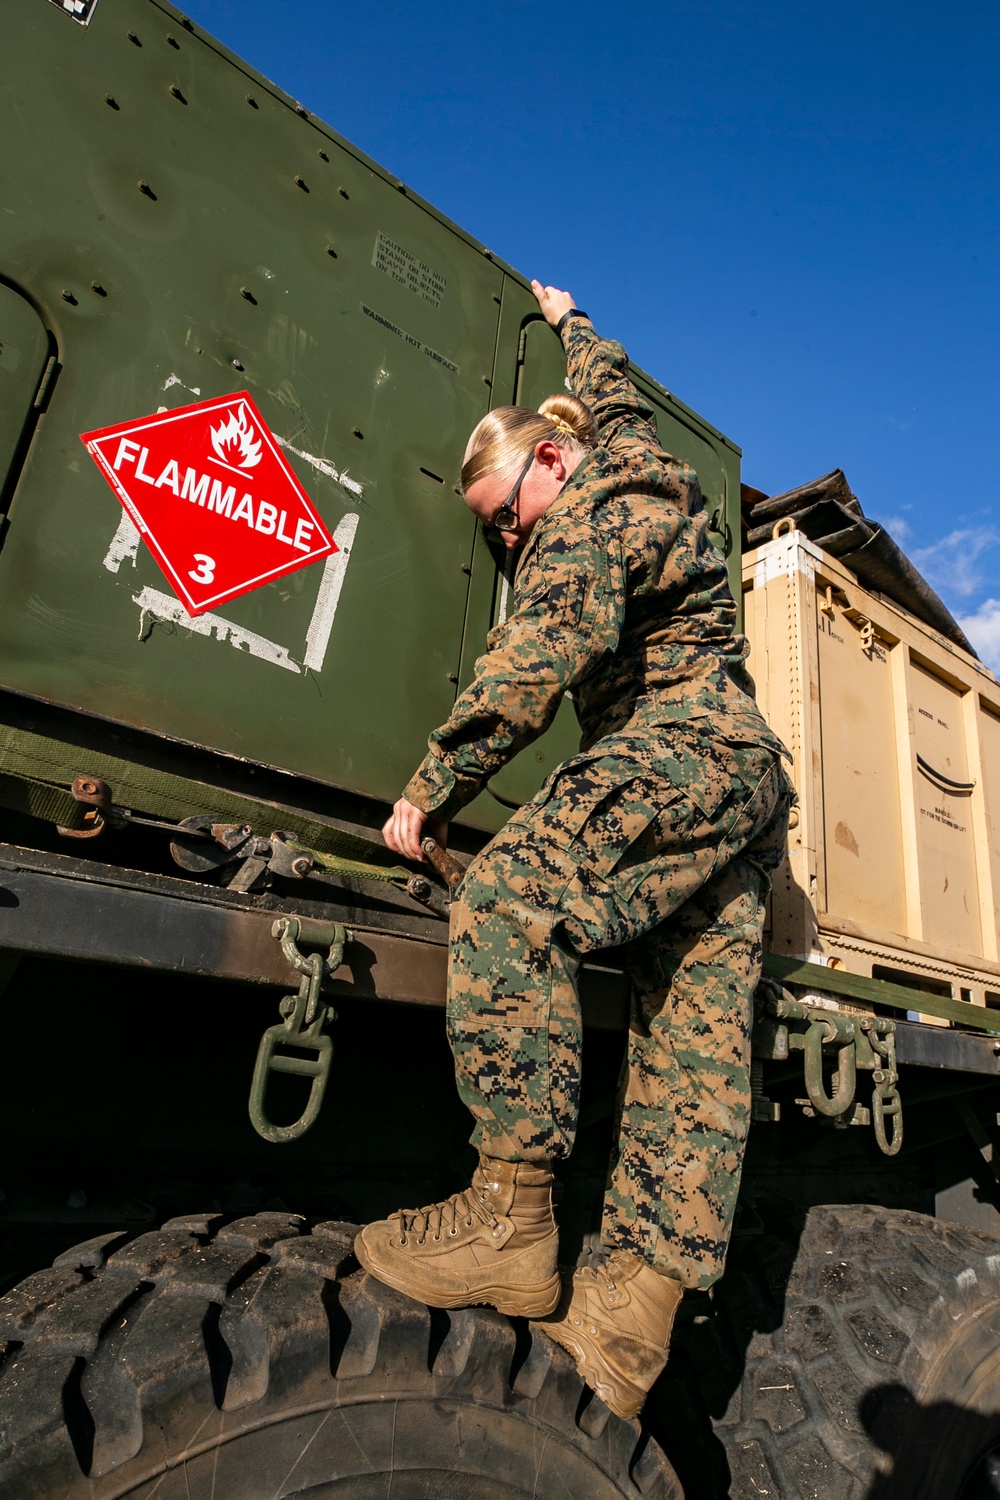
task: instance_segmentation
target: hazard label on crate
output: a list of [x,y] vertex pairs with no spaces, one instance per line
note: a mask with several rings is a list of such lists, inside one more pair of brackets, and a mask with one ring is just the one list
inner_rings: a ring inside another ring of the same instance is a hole
[[241,392],[82,434],[81,439],[132,518],[175,592],[194,616],[338,550],[333,539],[280,450],[248,393]]

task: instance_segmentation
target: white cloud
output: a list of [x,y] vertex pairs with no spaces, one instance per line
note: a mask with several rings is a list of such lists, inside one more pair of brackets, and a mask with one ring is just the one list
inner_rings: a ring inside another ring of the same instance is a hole
[[994,527],[965,527],[954,530],[937,542],[930,546],[914,550],[911,554],[913,562],[945,600],[956,595],[967,599],[988,584],[983,565],[985,553],[1000,543],[1000,532]]
[[960,617],[958,622],[982,659],[995,673],[1000,674],[1000,599],[990,598],[985,601],[970,615]]
[[879,522],[899,545],[904,545],[912,535],[912,529],[910,524],[903,516],[895,515]]

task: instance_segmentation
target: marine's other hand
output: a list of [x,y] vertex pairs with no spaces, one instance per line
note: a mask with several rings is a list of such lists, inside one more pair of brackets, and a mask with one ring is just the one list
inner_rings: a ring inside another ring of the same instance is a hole
[[554,328],[563,316],[576,305],[571,293],[549,286],[544,286],[536,280],[532,280],[531,287],[545,319]]
[[395,804],[392,813],[382,828],[383,837],[388,847],[395,852],[413,860],[422,860],[421,839],[426,836],[433,837],[442,848],[447,848],[447,822],[429,818],[427,814],[404,798],[400,798]]

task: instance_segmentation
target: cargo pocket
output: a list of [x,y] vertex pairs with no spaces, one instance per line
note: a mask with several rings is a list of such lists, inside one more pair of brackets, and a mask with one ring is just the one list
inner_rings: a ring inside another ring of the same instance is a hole
[[642,894],[662,916],[675,909],[678,902],[705,880],[715,863],[726,817],[742,790],[735,756],[724,743],[714,742],[699,755],[685,784],[654,775],[638,778],[627,789],[631,837],[626,846],[607,850],[613,857],[606,873],[609,882],[623,900],[631,902],[643,886],[648,887]]
[[553,771],[533,798],[516,812],[502,832],[522,830],[538,835],[546,834],[568,846],[583,832],[588,822],[608,799],[614,796],[639,769],[634,765],[625,770],[614,758],[580,755],[565,762]]
[[[501,838],[509,834],[536,845],[551,876],[560,868],[567,872],[584,867],[601,877],[609,875],[634,846],[641,844],[672,803],[682,802],[684,791],[634,762],[608,756],[593,758],[580,756],[558,768],[533,801],[520,810],[506,826]],[[565,859],[551,857],[558,850]]]
[[555,1020],[544,1026],[491,1025],[486,1018],[478,1026],[469,1021],[449,1028],[463,1100],[481,1122],[485,1140],[503,1151],[511,1147],[518,1154],[562,1155],[571,1150],[580,1090],[580,1039],[576,1026],[559,1027]]

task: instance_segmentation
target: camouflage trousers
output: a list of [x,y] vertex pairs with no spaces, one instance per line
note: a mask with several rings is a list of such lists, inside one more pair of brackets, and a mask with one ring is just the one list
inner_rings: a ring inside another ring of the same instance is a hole
[[761,969],[761,934],[769,874],[784,854],[791,789],[777,755],[755,743],[730,744],[687,728],[654,758],[591,753],[566,762],[471,864],[452,910],[447,1021],[461,1096],[477,1120],[473,1141],[481,1151],[514,1161],[566,1157],[573,1147],[580,1089],[582,1026],[575,979],[583,956],[626,943],[633,1011],[620,1090],[617,1139],[608,1175],[602,1226],[604,1243],[631,1251],[691,1287],[706,1287],[721,1274],[729,1238],[750,1114],[749,1045],[752,999]]

